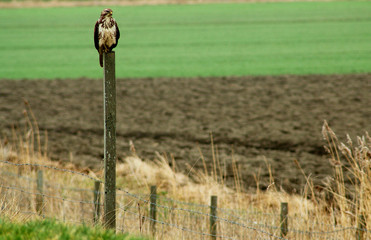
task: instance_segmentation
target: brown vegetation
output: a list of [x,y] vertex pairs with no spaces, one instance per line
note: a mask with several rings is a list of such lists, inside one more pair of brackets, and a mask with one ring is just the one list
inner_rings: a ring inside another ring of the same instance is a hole
[[[371,210],[371,139],[368,134],[358,138],[355,144],[349,137],[346,144],[339,142],[334,132],[325,121],[322,129],[322,133],[327,142],[326,148],[330,156],[328,164],[332,165],[334,173],[328,180],[325,188],[318,190],[313,184],[312,177],[303,173],[306,179],[306,184],[303,188],[302,195],[291,195],[278,190],[272,181],[267,189],[262,192],[258,187],[256,192],[252,194],[241,192],[239,175],[236,166],[234,174],[235,184],[233,188],[226,187],[223,183],[223,172],[216,160],[212,170],[193,170],[188,175],[175,171],[169,164],[168,159],[160,155],[152,162],[144,162],[136,156],[135,146],[131,145],[131,156],[117,166],[117,172],[118,194],[118,231],[149,235],[148,202],[149,185],[157,185],[159,195],[158,220],[168,224],[158,225],[156,239],[194,239],[195,235],[183,229],[208,234],[208,210],[207,206],[211,195],[218,195],[218,234],[239,239],[275,238],[280,235],[279,229],[280,221],[278,215],[280,202],[289,202],[289,232],[286,239],[322,239],[322,237],[340,239],[353,239],[358,232],[367,240],[370,236],[370,231],[357,231],[362,218],[368,227],[371,223],[371,219],[368,214]],[[29,107],[25,113],[27,127],[21,131],[14,129],[12,141],[1,139],[0,144],[1,178],[0,201],[2,207],[0,213],[13,220],[22,221],[43,217],[52,217],[66,222],[92,224],[92,213],[93,207],[88,190],[92,188],[91,178],[102,179],[102,172],[79,168],[71,163],[59,163],[49,160],[45,153],[46,143],[39,140],[39,127]],[[45,200],[41,217],[36,212],[34,183],[35,167],[44,171],[45,187],[44,194]],[[346,186],[343,180],[347,177],[352,179],[352,187]],[[23,164],[22,166],[15,166],[8,163]],[[348,168],[348,177],[343,173]],[[190,180],[189,175],[193,175],[195,180]],[[88,174],[82,177],[76,173]],[[255,184],[259,185],[258,177]]]

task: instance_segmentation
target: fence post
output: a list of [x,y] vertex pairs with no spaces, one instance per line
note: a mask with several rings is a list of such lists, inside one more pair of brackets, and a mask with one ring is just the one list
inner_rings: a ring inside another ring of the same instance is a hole
[[281,237],[283,237],[287,235],[288,231],[288,203],[286,202],[281,202],[281,208],[280,219]]
[[150,218],[154,220],[152,220],[150,221],[150,225],[153,237],[154,235],[155,237],[156,229],[156,223],[155,221],[157,216],[156,215],[156,211],[157,193],[157,187],[155,186],[151,186],[150,204]]
[[94,218],[94,224],[97,224],[99,222],[100,214],[100,183],[99,181],[95,181],[94,188],[94,215],[93,220]]
[[211,238],[212,240],[216,240],[217,230],[217,222],[216,224],[217,216],[217,196],[211,196],[210,213],[210,232]]
[[366,222],[365,215],[361,214],[363,215],[359,215],[357,232],[356,233],[356,240],[364,240],[364,234],[366,227]]
[[81,218],[80,222],[83,224],[85,224],[85,217],[84,214],[85,216],[84,212],[85,214],[84,207],[84,203],[82,201],[83,201],[83,197],[81,202],[80,201],[81,214]]
[[104,204],[104,226],[107,228],[116,229],[116,214],[115,210],[116,206],[116,135],[116,89],[115,66],[115,52],[110,52],[108,53],[104,53],[104,82],[103,86],[104,92],[104,170],[105,180],[104,191],[105,195]]
[[42,215],[43,211],[43,178],[43,174],[42,170],[38,170],[37,173],[37,183],[36,181],[37,187],[37,192],[38,194],[36,196],[36,212],[40,215]]

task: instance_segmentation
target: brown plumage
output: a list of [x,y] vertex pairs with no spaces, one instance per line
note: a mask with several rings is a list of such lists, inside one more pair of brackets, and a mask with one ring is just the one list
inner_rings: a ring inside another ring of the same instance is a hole
[[94,32],[94,41],[95,47],[99,54],[99,58],[100,66],[103,67],[103,53],[111,52],[113,48],[117,46],[120,36],[120,32],[116,21],[112,16],[113,11],[110,9],[104,9],[101,13],[101,15],[95,25]]

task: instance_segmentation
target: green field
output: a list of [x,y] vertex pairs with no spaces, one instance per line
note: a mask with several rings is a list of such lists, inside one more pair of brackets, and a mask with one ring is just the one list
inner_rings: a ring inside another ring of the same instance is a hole
[[14,223],[10,221],[6,221],[0,218],[0,239],[15,240],[22,239],[26,239],[30,240],[34,239],[41,240],[51,239],[70,240],[74,240],[87,239],[92,240],[96,239],[115,240],[145,240],[145,238],[135,237],[129,236],[126,234],[116,234],[112,231],[105,230],[100,227],[90,227],[81,225],[79,226],[68,225],[51,220],[36,221],[32,221],[24,223]]
[[[110,6],[119,25],[123,36],[116,50],[116,69],[118,77],[149,77],[261,75],[354,73],[371,72],[371,1],[354,1],[352,2],[311,2],[265,3],[144,6]],[[81,77],[102,78],[102,72],[98,62],[98,55],[93,44],[93,27],[103,7],[76,7],[74,8],[46,8],[0,9],[0,78],[18,79],[23,78],[77,78]]]

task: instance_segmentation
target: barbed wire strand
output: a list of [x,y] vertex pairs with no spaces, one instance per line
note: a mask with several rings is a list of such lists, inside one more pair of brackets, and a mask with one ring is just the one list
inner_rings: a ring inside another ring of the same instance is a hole
[[[92,192],[92,193],[96,192],[95,190],[91,189],[80,188],[66,187],[61,184],[55,183],[45,183],[44,182],[45,186],[55,189],[67,190],[71,191],[82,192]],[[7,176],[10,176],[18,178],[22,178],[26,180],[32,181],[36,181],[37,179],[38,178],[34,178],[25,176],[20,176],[17,174],[6,171],[1,171],[1,174],[3,174]]]
[[[198,207],[205,208],[210,208],[210,205],[202,204],[192,203],[176,200],[173,199],[160,196],[157,194],[153,194],[156,195],[157,195],[157,198],[159,201],[172,202],[180,204]],[[218,210],[225,212],[227,211],[238,212],[243,212],[246,214],[251,215],[255,215],[274,216],[280,216],[280,214],[268,213],[266,213],[255,211],[254,212],[246,210],[241,209],[241,210],[234,209],[220,208],[218,206]],[[148,194],[148,198],[152,195],[152,194]]]
[[214,237],[228,239],[235,240],[235,238],[229,237],[228,236],[216,235],[208,234],[210,233],[199,232],[174,224],[169,223],[154,219],[150,217],[143,215],[141,215],[135,212],[128,211],[124,209],[120,208],[122,210],[126,212],[134,215],[140,217],[142,217],[150,221],[152,221],[161,224],[166,225],[180,229],[180,230],[189,232],[200,235],[207,236],[212,236]]
[[[37,164],[29,164],[31,163],[21,164],[14,163],[7,161],[0,161],[0,162],[17,166],[34,166],[47,168],[71,173],[81,175],[95,181],[98,181],[104,184],[103,181],[93,178],[85,174],[71,170],[58,168],[56,167]],[[265,225],[267,224],[260,224],[248,219],[244,219],[227,212],[227,211],[236,212],[241,212],[244,210],[228,209],[222,208],[218,208],[218,210],[223,212],[230,216],[231,216],[240,220],[249,222],[257,226],[274,229],[278,229],[280,227]],[[180,204],[199,207],[205,208],[209,208],[209,205],[193,203],[185,202],[172,199],[164,197],[157,196],[160,201],[174,202]],[[95,192],[94,190],[90,189],[76,188],[62,187],[61,184],[54,184],[55,186],[49,183],[44,184],[49,187],[62,189],[65,190],[80,191]],[[299,233],[310,234],[316,234],[329,233],[327,232],[314,232],[302,230],[290,229],[290,231]],[[22,178],[29,180],[36,180],[33,178],[23,176],[19,176],[16,174],[4,171],[1,172],[5,174],[11,176]],[[246,212],[246,214],[266,215],[273,216],[279,216],[279,214],[264,213],[256,212]],[[136,198],[146,202],[150,202],[148,200],[144,200],[134,194],[130,195]],[[352,227],[344,227],[340,229],[331,231],[334,232],[343,231],[343,229],[348,229]],[[174,210],[185,210],[180,208],[174,208],[166,207],[167,209]],[[63,200],[65,198],[60,198],[53,196],[49,196],[54,198]],[[151,196],[151,194],[143,194],[143,196]],[[297,217],[289,217],[292,219],[296,219]],[[128,196],[128,191],[124,193]],[[118,189],[124,191],[126,190]],[[45,194],[42,196],[47,196]],[[187,211],[192,211],[191,209]],[[205,215],[208,216],[208,214]],[[303,217],[298,217],[299,218]]]
[[7,161],[0,160],[0,163],[3,163],[15,166],[32,166],[37,167],[46,168],[59,171],[72,173],[75,174],[88,178],[92,180],[97,181],[101,183],[105,183],[103,181],[92,177],[86,174],[79,172],[67,169],[64,169],[52,166],[43,165],[39,164],[25,163],[14,163]]
[[13,173],[5,171],[1,171],[1,173],[7,176],[10,176],[19,178],[23,179],[22,178],[26,180],[36,180],[36,179],[31,177],[25,176],[21,176],[18,174]]
[[275,238],[279,239],[283,239],[285,238],[278,237],[270,233],[263,230],[258,229],[253,227],[248,226],[244,224],[228,220],[228,219],[221,218],[217,216],[212,215],[207,213],[204,213],[192,210],[180,208],[175,208],[161,205],[152,203],[147,200],[143,199],[140,198],[135,195],[128,192],[122,189],[118,189],[125,192],[128,194],[128,195],[138,199],[139,200],[143,201],[141,202],[149,203],[158,207],[163,208],[170,210],[178,210],[187,212],[192,213],[203,215],[210,217],[214,217],[217,220],[225,222],[245,228],[257,231],[268,235]]
[[[278,237],[270,233],[251,227],[247,226],[244,224],[226,219],[215,216],[210,215],[210,214],[183,208],[177,208],[165,206],[163,205],[155,204],[156,206],[170,210],[174,210],[185,211],[191,213],[214,217],[220,221],[222,221],[260,232],[269,235],[278,239],[283,239],[285,238]],[[105,183],[102,180],[94,178],[86,174],[72,170],[59,168],[57,167],[38,164],[26,163],[14,163],[7,161],[0,160],[0,164],[1,163],[7,164],[15,166],[31,166],[45,168],[75,174],[85,177],[94,181],[97,181],[103,184]],[[0,185],[1,188],[16,190],[24,193],[37,195],[41,195],[48,198],[52,198],[70,202],[88,204],[94,204],[94,201],[85,201],[75,200],[42,194],[41,193],[29,192],[23,189],[12,186],[11,187],[7,186]],[[335,233],[347,230],[359,230],[367,232],[371,232],[371,230],[365,229],[360,229],[353,227],[346,227],[331,231],[321,231],[313,232],[294,229],[289,229],[290,232],[302,233],[307,234],[328,234]],[[162,200],[174,202],[181,204],[200,207],[209,208],[210,206],[208,205],[184,202],[168,198],[161,197]],[[137,199],[146,203],[154,204],[146,200],[121,188],[117,187],[116,190],[123,191],[127,195]],[[237,211],[239,210],[218,208],[218,210],[225,211]],[[277,229],[278,227],[266,225],[263,225],[263,227]],[[89,189],[73,189],[78,190],[94,191]],[[234,216],[241,220],[243,220],[241,217]],[[169,224],[168,222],[163,224]],[[257,224],[261,226],[263,224]]]
[[39,195],[47,198],[51,198],[60,200],[68,202],[78,203],[89,204],[96,204],[92,201],[84,201],[72,199],[64,198],[53,196],[47,195],[42,193],[32,192],[27,191],[24,189],[13,186],[8,186],[0,185],[0,188],[2,188],[10,190],[15,190],[23,193],[35,195]]

